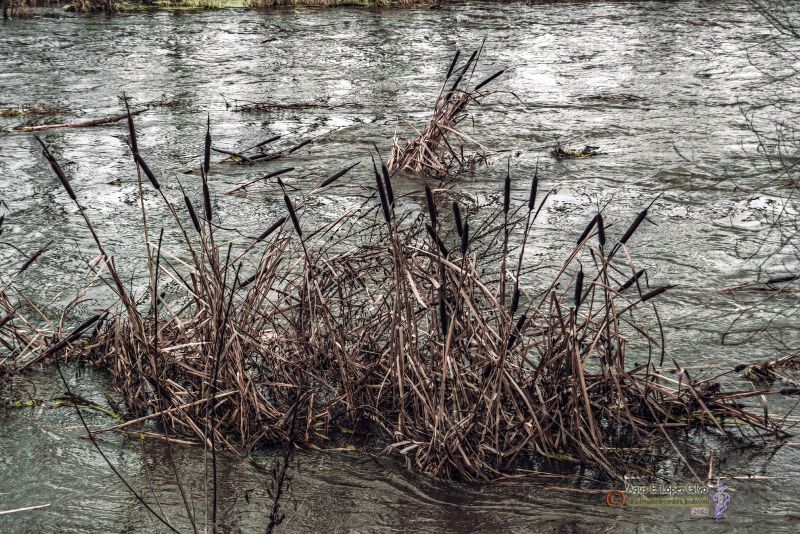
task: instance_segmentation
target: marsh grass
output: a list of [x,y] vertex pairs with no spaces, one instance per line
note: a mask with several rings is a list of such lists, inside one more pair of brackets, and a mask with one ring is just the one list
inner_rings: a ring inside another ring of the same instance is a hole
[[[388,163],[374,153],[371,169],[355,162],[318,179],[314,188],[304,193],[282,182],[293,168],[275,169],[230,191],[234,193],[264,179],[277,182],[284,212],[265,222],[259,236],[245,237],[240,228],[222,228],[215,209],[212,153],[221,152],[251,161],[286,156],[309,144],[308,139],[278,152],[266,151],[275,136],[234,152],[215,148],[211,122],[196,137],[204,140],[197,185],[174,195],[137,144],[136,117],[124,96],[129,148],[141,201],[142,247],[147,267],[146,288],[135,293],[123,274],[139,266],[117,259],[101,239],[85,208],[92,200],[74,188],[70,177],[40,138],[43,155],[82,220],[97,249],[89,279],[59,317],[52,319],[10,288],[49,250],[46,244],[6,274],[0,294],[0,340],[7,352],[1,373],[8,376],[42,363],[87,362],[107,371],[126,407],[128,420],[103,429],[86,429],[93,441],[100,432],[137,430],[154,422],[164,439],[200,442],[209,457],[207,500],[212,525],[217,525],[217,455],[221,450],[244,454],[259,447],[280,444],[288,447],[272,493],[280,494],[292,446],[320,447],[344,434],[370,437],[386,453],[402,457],[408,466],[436,477],[476,482],[542,474],[554,461],[574,463],[600,480],[621,480],[630,475],[655,475],[658,469],[649,451],[671,447],[690,471],[693,460],[675,447],[673,433],[692,429],[757,442],[788,435],[766,407],[766,395],[779,393],[766,384],[735,391],[714,378],[699,379],[669,356],[655,305],[673,286],[652,286],[633,258],[632,240],[644,234],[652,202],[628,223],[597,213],[587,225],[562,231],[580,236],[553,273],[530,268],[527,244],[562,238],[536,224],[552,193],[543,188],[537,168],[532,177],[517,178],[510,164],[495,198],[479,206],[445,188],[419,184],[419,191],[398,195],[393,184],[398,171],[452,178],[473,167],[477,156],[464,155],[461,135],[452,136],[469,103],[479,101],[498,72],[465,91],[480,50],[463,63],[453,58],[426,132],[402,146],[396,140]],[[310,216],[318,199],[344,184],[365,192],[360,203],[328,223]],[[114,294],[114,304],[76,321],[75,305],[103,287]],[[178,239],[164,243],[164,229],[154,229],[144,197],[146,191],[160,202]],[[347,184],[352,175],[367,168],[369,183]],[[283,514],[277,504],[270,510],[270,524],[278,525]],[[64,379],[68,399],[77,399]],[[72,403],[84,425],[79,403]]]
[[[85,360],[109,371],[132,419],[104,430],[128,430],[146,421],[157,421],[164,432],[204,442],[215,468],[218,448],[243,453],[264,445],[287,442],[319,447],[346,430],[380,437],[386,452],[401,455],[411,467],[437,477],[479,482],[513,475],[522,465],[561,458],[590,467],[600,476],[619,480],[629,473],[651,472],[641,450],[671,443],[670,431],[698,427],[728,435],[727,422],[736,420],[735,431],[761,437],[786,435],[765,410],[749,410],[743,401],[772,393],[768,388],[729,392],[716,383],[697,379],[674,361],[677,376],[661,371],[667,348],[659,332],[649,333],[639,319],[670,286],[647,287],[631,259],[627,244],[648,215],[645,207],[610,248],[603,216],[594,218],[556,273],[527,289],[519,281],[525,262],[525,243],[537,233],[535,222],[550,194],[540,195],[538,173],[524,185],[526,202],[518,205],[513,194],[518,187],[509,170],[498,205],[480,209],[428,187],[425,210],[418,211],[407,197],[396,198],[387,166],[376,160],[372,200],[319,228],[305,212],[313,199],[345,181],[351,166],[320,180],[318,187],[303,195],[284,188],[285,216],[266,222],[261,236],[235,244],[220,238],[211,203],[211,127],[207,129],[202,171],[203,198],[194,200],[184,193],[175,206],[136,147],[134,117],[129,116],[130,142],[140,184],[160,196],[183,240],[178,249],[169,250],[150,233],[146,240],[149,282],[145,300],[132,294],[82,206],[85,200],[44,144],[43,152],[95,241],[99,255],[93,264],[95,283],[113,289],[119,303],[84,321],[77,329],[24,335],[4,324],[4,336],[17,336],[19,369],[47,361]],[[452,203],[458,222],[446,223],[440,212]],[[510,247],[509,235],[525,235],[521,248]],[[144,227],[149,228],[147,212],[142,208]]]

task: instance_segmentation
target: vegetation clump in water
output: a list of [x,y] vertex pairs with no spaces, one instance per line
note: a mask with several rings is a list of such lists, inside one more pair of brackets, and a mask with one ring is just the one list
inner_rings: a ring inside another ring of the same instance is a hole
[[[450,197],[446,189],[425,186],[425,210],[419,213],[395,194],[389,167],[375,163],[373,201],[320,228],[310,228],[302,215],[317,194],[345,179],[352,165],[330,176],[304,198],[292,198],[289,188],[282,189],[286,213],[239,247],[220,239],[208,179],[213,138],[207,129],[201,175],[203,198],[198,202],[184,194],[177,204],[168,198],[138,147],[133,114],[128,111],[129,143],[141,188],[148,184],[164,202],[182,238],[181,250],[168,250],[151,231],[142,205],[149,283],[144,303],[124,284],[117,262],[99,238],[65,172],[42,140],[43,153],[96,243],[99,255],[93,264],[97,279],[79,297],[100,283],[113,289],[119,303],[91,317],[69,333],[60,329],[46,336],[29,322],[6,321],[7,334],[23,343],[15,355],[17,372],[37,363],[69,358],[93,363],[108,370],[133,419],[112,428],[123,429],[155,418],[168,432],[194,436],[215,454],[217,447],[245,452],[265,444],[294,441],[312,446],[333,439],[342,428],[380,435],[386,450],[402,455],[409,465],[439,478],[479,481],[512,475],[521,466],[564,457],[590,467],[602,476],[620,480],[630,473],[650,472],[650,447],[673,444],[672,430],[699,427],[727,435],[731,423],[737,433],[762,438],[788,435],[766,410],[749,409],[742,401],[774,393],[768,389],[728,390],[719,382],[695,381],[686,369],[672,361],[677,379],[665,372],[666,346],[662,335],[649,333],[637,318],[671,286],[646,287],[641,271],[627,260],[629,242],[649,213],[646,207],[612,245],[599,212],[585,229],[553,279],[538,281],[535,295],[521,286],[526,246],[538,215],[551,193],[540,195],[538,172],[526,184],[526,203],[515,206],[510,173],[505,178],[501,206],[474,206]],[[510,236],[523,234],[513,264],[507,265]],[[6,299],[6,314],[16,314],[18,306]],[[452,205],[452,224],[444,212]]]

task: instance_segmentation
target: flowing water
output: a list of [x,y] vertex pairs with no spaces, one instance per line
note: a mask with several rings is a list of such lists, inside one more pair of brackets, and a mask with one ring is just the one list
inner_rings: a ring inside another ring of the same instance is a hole
[[[234,10],[79,17],[52,10],[37,18],[0,23],[0,108],[28,105],[59,106],[63,120],[119,114],[123,90],[137,103],[163,101],[137,118],[140,150],[161,178],[168,195],[177,195],[178,179],[196,196],[199,179],[185,171],[199,166],[206,116],[210,116],[215,146],[234,150],[280,134],[283,147],[313,137],[314,141],[285,160],[259,167],[215,165],[212,173],[215,207],[227,226],[255,236],[284,209],[276,188],[267,185],[242,198],[221,194],[237,184],[283,166],[297,167],[284,181],[303,190],[353,161],[367,161],[372,141],[386,154],[393,133],[408,131],[403,119],[423,125],[454,50],[475,48],[487,39],[480,74],[509,69],[466,131],[495,153],[496,164],[452,186],[466,194],[484,198],[500,192],[506,157],[511,156],[516,201],[524,203],[528,181],[538,160],[542,183],[557,190],[536,230],[529,260],[551,271],[599,207],[604,205],[610,233],[617,238],[639,210],[660,194],[646,225],[629,244],[639,266],[647,267],[651,284],[677,284],[659,303],[671,355],[689,367],[716,366],[726,371],[737,364],[784,353],[799,342],[793,297],[726,294],[717,289],[757,279],[762,256],[748,259],[781,195],[746,124],[742,109],[753,109],[764,128],[797,112],[797,100],[767,76],[781,71],[786,57],[762,44],[771,30],[744,2],[590,2],[518,4],[473,3],[440,9],[330,9]],[[478,488],[446,484],[407,471],[401,461],[344,450],[303,453],[293,482],[284,531],[637,531],[786,529],[798,516],[799,455],[793,447],[742,450],[719,444],[720,472],[732,476],[755,474],[769,478],[732,481],[733,497],[726,520],[692,519],[686,509],[610,509],[601,494],[557,491],[536,486]],[[73,411],[51,405],[64,390],[50,371],[37,372],[16,381],[14,395],[48,399],[49,405],[0,411],[0,510],[46,503],[49,508],[0,516],[0,532],[159,530],[125,490],[86,440]],[[95,252],[76,212],[29,134],[0,135],[0,213],[5,214],[0,261],[4,273],[48,241],[49,250],[19,284],[36,302],[51,302],[51,311],[67,301],[57,290],[80,280]],[[137,186],[122,124],[47,132],[42,135],[65,168],[105,243],[119,259],[142,257]],[[247,461],[225,459],[220,482],[226,531],[263,530],[268,512],[263,488],[274,453],[264,452]],[[153,493],[172,518],[183,510],[163,444],[108,436],[102,440],[111,460],[152,501]],[[176,451],[178,468],[201,516],[203,453],[187,446]],[[303,219],[309,226],[334,217],[355,202],[345,188],[332,188]],[[586,160],[555,161],[548,153],[557,143],[600,146],[604,155]],[[73,387],[101,404],[109,386],[101,373],[72,375]],[[253,101],[327,106],[242,113],[232,106]],[[766,262],[769,273],[797,267],[788,257]],[[370,181],[368,166],[362,164],[348,177],[349,183]],[[146,202],[154,220],[163,215],[158,199],[146,192]],[[420,181],[404,177],[395,187],[407,192],[419,191]],[[88,413],[90,427],[109,425],[106,415]],[[723,345],[722,334],[742,313],[733,336]],[[0,128],[11,129],[21,118],[0,118]],[[99,303],[87,300],[76,311],[88,313]],[[757,331],[771,320],[769,336]]]

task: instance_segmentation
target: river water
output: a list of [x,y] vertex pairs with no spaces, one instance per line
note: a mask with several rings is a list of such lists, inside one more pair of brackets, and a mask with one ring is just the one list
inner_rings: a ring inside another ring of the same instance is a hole
[[[638,265],[647,268],[652,284],[677,284],[659,304],[671,355],[687,366],[729,369],[737,364],[782,354],[798,344],[796,297],[721,293],[719,289],[758,278],[760,265],[773,275],[797,268],[791,257],[748,257],[765,234],[768,218],[784,194],[779,179],[762,172],[767,166],[744,119],[744,110],[755,109],[755,121],[766,129],[797,112],[796,96],[768,77],[784,68],[786,56],[763,43],[771,29],[746,3],[732,2],[612,2],[512,4],[472,3],[440,9],[330,9],[232,10],[80,17],[50,10],[33,19],[0,23],[0,109],[34,104],[59,107],[64,121],[117,114],[123,90],[138,104],[163,101],[137,118],[140,149],[170,195],[177,195],[178,179],[195,195],[198,179],[182,172],[198,166],[206,117],[210,117],[215,146],[237,149],[279,134],[284,147],[312,137],[315,141],[279,163],[258,168],[215,164],[212,176],[216,209],[226,226],[254,236],[284,208],[276,189],[265,188],[241,198],[220,193],[264,172],[288,165],[298,169],[284,181],[303,190],[350,162],[366,160],[373,141],[386,153],[395,131],[406,132],[402,119],[423,124],[453,52],[486,43],[480,73],[508,70],[467,131],[495,153],[499,163],[512,154],[515,198],[522,203],[537,159],[544,186],[558,189],[536,228],[531,260],[553,267],[601,205],[616,237],[641,208],[661,193],[644,228],[630,244]],[[733,498],[726,520],[692,519],[686,509],[609,509],[600,494],[552,490],[534,485],[515,487],[467,487],[438,482],[407,471],[399,460],[346,451],[302,452],[287,508],[285,531],[546,531],[559,532],[787,529],[798,517],[799,456],[794,446],[742,450],[716,443],[720,473],[730,476],[760,475],[764,480],[732,480]],[[159,531],[86,442],[73,411],[48,406],[0,411],[0,510],[50,503],[49,508],[0,516],[0,532]],[[50,249],[18,286],[37,302],[64,303],[57,289],[80,280],[95,253],[74,208],[53,177],[31,135],[12,133],[0,137],[0,208],[6,217],[2,242],[0,260],[3,271],[22,264],[23,258],[51,240]],[[122,122],[115,126],[55,130],[42,135],[72,178],[72,184],[106,244],[118,258],[142,258],[136,184]],[[108,436],[102,440],[110,458],[151,501],[154,493],[169,515],[187,529],[163,445]],[[249,461],[226,459],[221,480],[226,531],[263,530],[268,513],[261,472],[251,464],[268,465],[275,454],[264,451]],[[51,399],[64,393],[51,371],[39,371],[16,381],[14,395]],[[499,193],[506,165],[497,164],[453,186],[476,198]],[[203,453],[182,447],[176,459],[187,487],[201,510]],[[557,143],[601,146],[603,156],[558,162],[547,155]],[[85,371],[72,379],[75,389],[100,403],[109,387],[103,375]],[[350,200],[328,190],[308,221],[332,219]],[[326,105],[243,114],[233,108],[238,102]],[[420,181],[405,177],[394,186],[407,193],[420,190]],[[371,180],[364,164],[350,175],[351,183]],[[108,417],[91,412],[89,425],[109,425]],[[159,200],[147,196],[148,210],[158,220]],[[734,334],[723,345],[722,334],[741,315]],[[11,129],[21,118],[0,118],[0,128]],[[769,321],[769,335],[758,332]]]

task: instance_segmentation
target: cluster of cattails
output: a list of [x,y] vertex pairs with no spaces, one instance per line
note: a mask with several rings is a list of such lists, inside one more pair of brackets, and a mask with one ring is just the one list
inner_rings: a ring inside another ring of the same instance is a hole
[[[135,165],[158,193],[180,227],[187,216],[197,234],[183,232],[186,262],[162,262],[162,243],[148,246],[152,305],[140,307],[118,275],[114,261],[105,260],[121,303],[43,348],[40,356],[64,355],[96,361],[108,369],[133,418],[120,431],[156,418],[167,431],[209,446],[247,450],[277,442],[319,444],[334,438],[339,430],[357,428],[382,435],[388,450],[403,456],[410,465],[438,477],[479,480],[502,477],[523,464],[567,456],[605,476],[620,478],[646,468],[636,451],[669,441],[663,430],[733,420],[754,433],[782,435],[781,425],[762,410],[749,410],[744,401],[767,393],[763,390],[727,391],[693,378],[682,369],[680,383],[665,375],[661,365],[666,348],[662,336],[648,333],[637,320],[669,286],[648,287],[643,272],[618,257],[648,217],[648,206],[614,242],[602,214],[595,215],[553,276],[524,284],[527,244],[551,192],[540,194],[539,167],[524,184],[526,201],[517,205],[511,168],[502,181],[500,203],[487,211],[453,197],[445,188],[424,186],[424,210],[416,217],[400,216],[411,209],[394,192],[392,166],[373,160],[374,200],[326,229],[326,239],[314,239],[314,219],[302,217],[310,198],[347,177],[357,162],[323,178],[310,194],[290,193],[278,174],[285,211],[258,236],[235,245],[220,239],[210,182],[211,126],[207,124],[201,172],[202,214],[184,192],[180,214],[142,157],[131,118],[129,142]],[[458,77],[440,96],[447,107],[460,98],[458,88],[467,71],[453,62],[450,75]],[[67,176],[42,141],[43,152],[68,196],[78,202]],[[625,364],[627,351],[634,350],[638,366],[630,370]],[[348,243],[333,250],[327,242]],[[91,343],[80,345],[91,330]],[[510,246],[521,235],[521,247]]]

